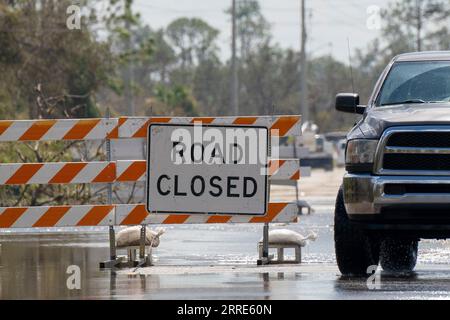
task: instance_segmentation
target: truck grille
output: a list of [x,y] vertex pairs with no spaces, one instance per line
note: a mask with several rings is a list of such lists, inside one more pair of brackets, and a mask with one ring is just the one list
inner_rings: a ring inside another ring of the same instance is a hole
[[450,148],[450,132],[402,132],[400,133],[393,133],[389,138],[386,144],[386,146],[420,147],[431,148]]
[[424,175],[450,175],[450,127],[440,127],[419,126],[415,127],[395,127],[387,129],[382,137],[378,151],[376,171],[381,174],[388,174],[409,175],[413,174]]
[[446,170],[450,171],[450,154],[385,154],[383,162],[383,168],[391,170]]

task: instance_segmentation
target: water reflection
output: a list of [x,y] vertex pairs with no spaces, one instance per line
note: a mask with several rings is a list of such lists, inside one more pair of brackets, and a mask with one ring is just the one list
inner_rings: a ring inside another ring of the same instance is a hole
[[335,283],[335,289],[338,294],[347,295],[353,292],[364,292],[368,293],[385,292],[401,293],[400,298],[411,294],[417,298],[430,295],[443,294],[450,298],[450,271],[445,271],[433,270],[431,271],[422,271],[397,274],[381,271],[376,284],[374,278],[368,280],[368,277],[338,277]]
[[[228,274],[178,275],[169,275],[162,278],[158,275],[145,275],[137,273],[123,274],[119,275],[113,270],[100,270],[98,263],[108,258],[108,247],[107,234],[30,234],[0,235],[1,250],[0,259],[0,299],[104,299],[163,299],[210,298],[217,294],[230,298],[240,298],[271,299],[272,295],[272,284],[285,280],[285,273],[245,274],[232,273]],[[80,269],[81,288],[70,290],[67,286],[67,280],[73,273],[67,274],[67,268],[72,265],[77,265]]]
[[[66,246],[46,246],[41,244],[49,239],[41,241],[41,235],[28,241],[2,241],[0,260],[0,278],[1,298],[5,299],[44,298],[59,298],[64,299],[68,298],[89,297],[89,293],[95,288],[100,272],[96,264],[106,251],[102,248],[93,247],[86,251],[84,247]],[[67,286],[67,279],[72,273],[67,274],[67,268],[71,265],[77,265],[80,269],[81,288],[70,290]],[[58,239],[58,244],[64,244],[64,239]]]
[[[98,263],[109,258],[107,233],[80,234],[52,234],[0,235],[0,299],[7,299],[178,299],[337,299],[418,298],[431,297],[448,298],[450,291],[450,267],[447,271],[445,266],[428,266],[410,274],[396,275],[380,272],[380,290],[369,290],[366,277],[360,278],[350,278],[340,277],[335,265],[325,264],[302,265],[294,267],[296,271],[280,272],[277,266],[269,267],[268,272],[258,273],[261,269],[243,266],[241,268],[248,268],[249,272],[235,272],[231,267],[229,272],[212,273],[160,274],[139,274],[139,269],[134,273],[117,274],[114,270],[100,270]],[[167,265],[175,255],[179,261],[191,256],[192,252],[188,252],[177,242],[167,244],[168,240],[161,251],[166,250],[160,256],[160,265]],[[66,283],[69,276],[66,272],[69,265],[79,265],[81,273],[81,290],[68,290]],[[217,260],[208,260],[208,265],[218,265]],[[249,256],[254,246],[244,253]],[[196,260],[190,261],[190,265],[198,265]],[[224,258],[228,252],[221,252]],[[201,268],[207,268],[204,262]]]

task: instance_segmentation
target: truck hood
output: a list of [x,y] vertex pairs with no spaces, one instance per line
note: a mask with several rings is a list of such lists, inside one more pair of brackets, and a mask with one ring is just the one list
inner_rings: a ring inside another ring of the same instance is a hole
[[450,125],[450,103],[434,103],[432,104],[409,104],[378,107],[373,107],[368,110],[359,124],[359,126],[355,127],[349,134],[349,139],[353,139],[358,137],[365,138],[379,138],[386,128],[394,126],[419,125],[432,125],[430,124]]

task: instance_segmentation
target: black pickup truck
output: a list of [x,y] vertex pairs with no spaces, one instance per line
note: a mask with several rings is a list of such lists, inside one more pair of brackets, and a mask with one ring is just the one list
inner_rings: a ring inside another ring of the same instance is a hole
[[362,118],[358,121],[348,134],[345,165],[347,171],[337,197],[335,211],[335,247],[337,263],[342,275],[366,274],[370,266],[381,264],[384,270],[394,272],[408,272],[413,270],[417,261],[418,241],[422,238],[443,239],[450,238],[450,51],[409,53],[396,56],[381,74],[367,105],[360,105],[358,94],[338,94],[336,98],[336,109],[340,111],[361,114]]

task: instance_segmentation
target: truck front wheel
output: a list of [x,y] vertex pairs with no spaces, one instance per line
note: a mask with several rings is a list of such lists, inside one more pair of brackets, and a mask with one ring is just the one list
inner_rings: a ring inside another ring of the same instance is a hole
[[343,193],[342,187],[341,186],[336,201],[335,210],[334,233],[336,259],[340,272],[344,275],[365,275],[369,272],[367,270],[369,266],[378,265],[379,259],[379,245],[376,239],[368,236],[363,230],[352,224],[348,217],[344,204]]
[[390,272],[411,272],[414,268],[416,264],[417,259],[418,247],[418,241],[409,239],[401,239],[388,237],[382,240],[380,248],[380,263],[383,269],[384,270]]

